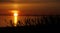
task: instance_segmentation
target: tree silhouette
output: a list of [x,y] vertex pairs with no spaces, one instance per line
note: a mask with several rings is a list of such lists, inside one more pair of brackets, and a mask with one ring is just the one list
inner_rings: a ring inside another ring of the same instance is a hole
[[13,28],[14,27],[14,23],[13,25],[12,20],[10,20],[10,24]]
[[18,20],[17,25],[17,26],[21,26],[21,24],[20,20]]

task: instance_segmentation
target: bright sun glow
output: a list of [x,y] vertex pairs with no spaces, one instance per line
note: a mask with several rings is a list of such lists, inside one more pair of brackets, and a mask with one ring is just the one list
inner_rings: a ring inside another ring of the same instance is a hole
[[18,16],[18,14],[16,13],[14,13],[14,16]]
[[17,24],[18,12],[18,10],[13,10],[12,13],[13,11],[14,19],[14,26],[18,25]]
[[17,24],[17,18],[18,14],[16,13],[14,13],[14,26],[18,25]]

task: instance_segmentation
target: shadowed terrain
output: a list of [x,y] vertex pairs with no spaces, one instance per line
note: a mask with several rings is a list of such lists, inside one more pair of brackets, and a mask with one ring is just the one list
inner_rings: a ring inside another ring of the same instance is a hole
[[[1,27],[0,30],[3,31],[16,31],[14,32],[19,31],[42,31],[43,29],[43,31],[47,30],[45,31],[50,30],[59,30],[60,29],[59,25],[60,27],[60,16],[56,15],[57,16],[43,16],[39,19],[40,18],[36,19],[40,21],[37,21],[38,24],[34,25],[31,25],[27,26],[29,25],[21,26],[17,25],[15,28],[12,24],[12,27],[6,26],[8,27]],[[29,24],[30,20],[29,22],[26,23]],[[28,17],[27,21],[29,19]],[[31,19],[31,18],[30,17],[30,19]],[[35,22],[34,21],[34,23],[35,23]]]

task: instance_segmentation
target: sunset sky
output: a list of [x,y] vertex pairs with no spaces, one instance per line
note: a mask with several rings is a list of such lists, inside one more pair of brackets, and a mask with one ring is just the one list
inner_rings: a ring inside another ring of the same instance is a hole
[[11,10],[19,10],[19,14],[22,15],[53,15],[60,14],[60,0],[0,0],[0,15],[11,15],[11,13],[12,15]]
[[[0,0],[0,27],[3,27],[10,26],[10,20],[14,21],[12,22],[16,24],[18,20],[22,20],[23,21],[26,16],[27,15],[32,17],[33,18],[31,15],[34,15],[32,16],[36,15],[60,15],[60,0]],[[20,23],[24,23],[26,22],[22,22]],[[22,15],[23,15],[23,16],[22,17]],[[40,17],[41,16],[39,16],[39,17]]]

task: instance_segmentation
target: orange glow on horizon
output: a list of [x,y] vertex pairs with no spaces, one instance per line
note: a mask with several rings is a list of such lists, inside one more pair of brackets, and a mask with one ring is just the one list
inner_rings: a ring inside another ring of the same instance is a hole
[[19,5],[17,4],[13,4],[13,8],[18,9],[19,7]]

